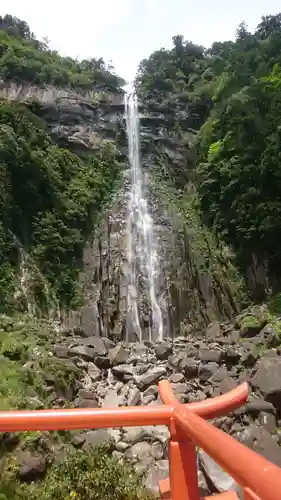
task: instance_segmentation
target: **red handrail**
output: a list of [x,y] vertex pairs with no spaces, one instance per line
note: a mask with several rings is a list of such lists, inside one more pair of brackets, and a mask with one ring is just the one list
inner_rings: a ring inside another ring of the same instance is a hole
[[[159,393],[165,405],[148,407],[127,407],[107,409],[63,409],[24,411],[10,411],[0,412],[0,431],[49,430],[121,427],[126,426],[169,425],[171,436],[169,446],[170,478],[160,483],[160,488],[163,498],[168,496],[173,500],[199,500],[199,490],[197,478],[196,457],[195,445],[200,446],[244,488],[245,494],[245,500],[279,500],[278,486],[281,487],[281,469],[236,441],[203,419],[222,415],[240,406],[247,400],[248,392],[248,384],[243,384],[227,394],[200,402],[183,405],[178,402],[174,395],[170,384],[166,380],[159,383]],[[235,492],[226,492],[216,497],[222,500],[231,500],[237,498]]]

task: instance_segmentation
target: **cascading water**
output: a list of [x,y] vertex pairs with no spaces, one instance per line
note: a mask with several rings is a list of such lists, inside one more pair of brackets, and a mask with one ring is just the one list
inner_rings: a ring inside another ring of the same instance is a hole
[[129,195],[127,227],[127,257],[128,261],[127,316],[127,341],[134,333],[141,342],[144,338],[142,325],[145,321],[141,314],[148,316],[144,311],[140,311],[140,295],[145,293],[147,305],[149,312],[149,340],[163,340],[163,323],[162,312],[157,299],[158,258],[152,218],[149,212],[147,199],[144,194],[143,177],[140,158],[140,142],[138,104],[136,94],[132,93],[125,96],[125,111],[128,141],[131,182],[131,189]]

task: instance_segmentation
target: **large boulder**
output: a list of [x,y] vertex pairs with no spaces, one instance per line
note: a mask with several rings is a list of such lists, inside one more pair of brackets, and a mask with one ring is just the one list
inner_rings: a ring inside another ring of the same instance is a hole
[[274,405],[277,410],[281,410],[281,358],[277,356],[275,357],[265,357],[261,358],[258,364],[257,370],[251,380],[251,384],[255,389],[260,391],[266,401],[270,401]]

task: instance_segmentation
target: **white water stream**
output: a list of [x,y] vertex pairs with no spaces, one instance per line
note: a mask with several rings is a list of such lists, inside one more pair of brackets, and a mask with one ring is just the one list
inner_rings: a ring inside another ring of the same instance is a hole
[[125,112],[128,140],[131,186],[129,196],[127,226],[127,257],[128,261],[127,318],[127,341],[133,333],[138,336],[139,341],[143,341],[142,316],[145,311],[140,311],[140,283],[142,288],[141,293],[146,293],[150,316],[149,327],[149,340],[163,340],[163,323],[162,312],[157,299],[157,279],[159,271],[159,260],[153,226],[153,220],[149,212],[148,203],[144,193],[143,175],[140,157],[140,139],[138,105],[136,94],[132,93],[125,96]]

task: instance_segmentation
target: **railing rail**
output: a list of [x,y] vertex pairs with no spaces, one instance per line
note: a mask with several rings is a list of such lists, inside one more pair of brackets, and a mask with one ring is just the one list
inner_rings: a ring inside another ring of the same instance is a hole
[[[163,498],[168,498],[172,500],[200,500],[199,488],[198,484],[195,446],[200,446],[227,472],[239,483],[244,490],[244,500],[280,500],[281,469],[238,442],[211,424],[203,420],[225,414],[240,406],[248,399],[248,384],[243,384],[227,394],[200,402],[184,405],[179,403],[173,394],[171,386],[168,381],[161,381],[159,385],[159,392],[164,405],[145,407],[127,407],[107,409],[60,409],[25,411],[10,411],[0,412],[0,432],[6,432],[73,429],[82,429],[158,425],[168,425],[170,430],[169,455],[170,472],[168,478],[160,483],[160,492]],[[220,498],[220,500],[234,500],[238,498],[235,492],[226,492],[209,498]]]

